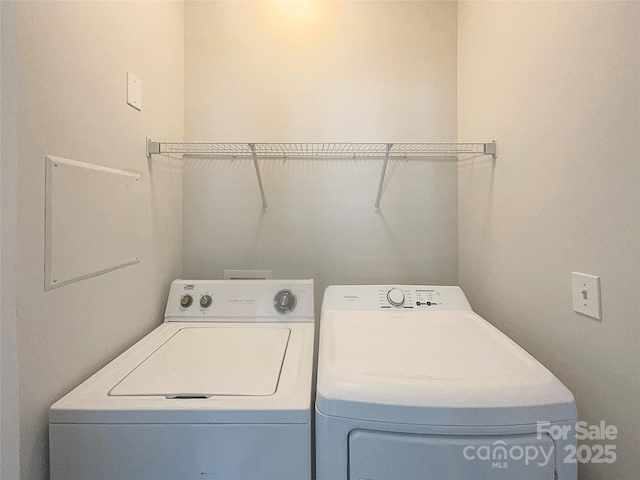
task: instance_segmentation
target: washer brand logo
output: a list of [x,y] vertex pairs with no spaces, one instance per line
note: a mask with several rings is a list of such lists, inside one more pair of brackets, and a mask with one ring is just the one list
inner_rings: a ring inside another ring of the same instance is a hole
[[184,285],[184,291],[189,291],[194,290],[194,284],[188,284]]
[[504,441],[498,440],[491,445],[471,446],[466,446],[463,451],[463,455],[465,459],[471,461],[476,460],[492,462],[492,468],[497,468],[501,469],[508,468],[508,461],[524,462],[526,466],[536,464],[540,467],[548,465],[554,453],[554,447],[551,446],[546,449],[542,446],[527,445],[525,446],[515,445],[508,448]]

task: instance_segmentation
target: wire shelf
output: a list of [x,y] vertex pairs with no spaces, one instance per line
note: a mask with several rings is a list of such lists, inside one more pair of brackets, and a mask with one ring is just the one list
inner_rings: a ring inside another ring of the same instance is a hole
[[386,157],[388,152],[390,157],[454,157],[460,154],[477,154],[481,155],[492,154],[491,148],[495,143],[474,143],[470,142],[462,143],[451,142],[447,143],[299,143],[216,143],[194,142],[149,142],[149,154],[180,154],[219,157],[252,157],[254,153],[261,157],[324,157],[339,158]]
[[147,139],[146,151],[149,160],[153,154],[184,154],[189,156],[222,157],[232,158],[239,157],[252,157],[261,194],[263,212],[267,212],[267,205],[258,158],[319,158],[384,158],[377,193],[375,207],[378,212],[387,165],[389,158],[454,157],[465,154],[490,155],[495,159],[497,155],[496,142],[484,143],[477,142],[419,143],[220,143],[198,142],[155,142]]

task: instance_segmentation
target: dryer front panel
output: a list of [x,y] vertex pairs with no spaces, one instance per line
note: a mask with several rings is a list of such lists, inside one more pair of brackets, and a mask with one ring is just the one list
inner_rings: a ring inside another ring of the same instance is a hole
[[554,480],[555,470],[555,453],[553,440],[545,434],[540,435],[532,434],[489,436],[424,435],[362,430],[353,430],[349,435],[349,478],[353,480],[395,480],[399,479],[428,480]]

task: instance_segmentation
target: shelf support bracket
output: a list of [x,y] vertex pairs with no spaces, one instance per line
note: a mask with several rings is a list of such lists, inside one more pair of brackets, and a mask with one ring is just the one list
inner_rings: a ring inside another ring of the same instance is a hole
[[497,145],[495,140],[487,144],[486,142],[484,145],[484,154],[487,155],[491,155],[495,161],[496,157],[497,159]]
[[160,154],[160,142],[154,142],[150,139],[147,136],[146,141],[146,155],[149,160],[151,160],[151,155],[156,154]]
[[376,200],[375,204],[376,212],[380,212],[380,207],[379,209],[381,195],[385,176],[386,172],[387,165],[391,149],[393,144],[389,143],[386,147],[386,152],[381,173],[379,183]]
[[258,183],[262,200],[262,209],[265,214],[268,206],[266,201],[262,179],[257,157],[256,149],[254,143],[249,143],[248,145],[251,150]]

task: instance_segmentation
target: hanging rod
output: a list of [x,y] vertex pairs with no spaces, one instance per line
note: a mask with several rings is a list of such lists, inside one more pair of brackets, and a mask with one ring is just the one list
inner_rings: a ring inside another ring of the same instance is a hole
[[[383,158],[387,156],[404,158],[413,157],[454,157],[461,154],[475,154],[496,156],[496,143],[465,142],[395,143],[219,143],[197,142],[155,142],[147,139],[147,157],[156,154],[179,154],[221,157],[253,157],[254,153],[260,157],[325,157],[340,158],[379,157]],[[387,152],[388,144],[393,147]]]
[[384,158],[375,204],[376,212],[380,211],[380,200],[389,158],[430,157],[453,157],[466,154],[491,155],[495,161],[497,157],[497,148],[496,141],[486,143],[474,142],[446,142],[396,143],[219,143],[197,142],[156,142],[147,138],[146,151],[149,160],[153,154],[183,154],[191,156],[222,157],[248,157],[253,159],[254,165],[262,199],[263,212],[267,211],[267,204],[258,161],[258,157],[272,158],[303,157],[348,158]]

